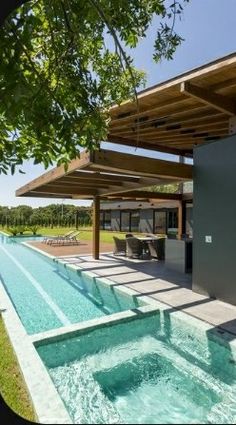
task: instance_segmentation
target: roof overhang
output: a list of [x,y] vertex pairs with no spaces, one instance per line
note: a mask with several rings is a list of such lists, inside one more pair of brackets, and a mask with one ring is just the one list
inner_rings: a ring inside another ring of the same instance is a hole
[[219,139],[229,135],[229,118],[236,115],[236,53],[229,55],[177,77],[138,93],[138,101],[127,101],[118,106],[112,107],[110,111],[111,119],[107,141],[123,145],[132,146],[184,156],[192,156],[194,146]]
[[128,197],[134,199],[154,198],[159,199],[179,199],[179,195],[161,194],[137,190],[154,185],[161,185],[170,183],[187,181],[192,179],[192,165],[167,161],[111,151],[104,150],[89,152],[82,152],[79,158],[71,161],[66,172],[64,166],[57,167],[37,178],[16,191],[16,196],[81,199],[92,199],[96,196],[103,198],[115,197],[124,198]]

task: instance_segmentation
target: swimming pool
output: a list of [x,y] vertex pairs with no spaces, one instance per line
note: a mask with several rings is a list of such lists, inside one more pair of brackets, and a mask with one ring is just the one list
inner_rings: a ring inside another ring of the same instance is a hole
[[227,337],[222,340],[222,335],[208,325],[183,313],[174,311],[160,303],[160,312],[135,322],[119,324],[101,329],[96,329],[89,333],[55,342],[38,344],[37,349],[46,366],[59,394],[65,404],[74,423],[152,423],[156,424],[197,423],[236,423],[236,353]]
[[19,316],[28,334],[33,334],[68,325],[89,320],[132,308],[138,307],[139,301],[123,293],[117,288],[110,287],[104,283],[102,279],[96,279],[92,274],[80,272],[60,265],[51,259],[45,257],[25,246],[20,242],[25,242],[36,238],[10,238],[0,235],[0,279],[12,301]]
[[[50,415],[62,415],[55,418],[57,422],[68,413],[74,423],[205,423],[236,423],[236,343],[233,336],[165,305],[144,297],[134,297],[130,289],[125,293],[109,281],[70,265],[54,261],[21,244],[26,238],[8,238],[0,235],[0,248],[1,280],[20,318],[8,308],[8,322],[20,360],[30,393],[40,412],[43,424],[45,409],[53,405]],[[14,314],[23,324],[28,334],[19,330]],[[45,405],[45,393],[51,400]],[[54,419],[46,423],[55,423]]]

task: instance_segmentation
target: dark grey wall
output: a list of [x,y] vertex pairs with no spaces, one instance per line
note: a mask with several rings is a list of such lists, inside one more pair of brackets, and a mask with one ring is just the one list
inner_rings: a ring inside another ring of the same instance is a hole
[[[236,136],[235,135],[225,139],[199,147],[195,148],[194,155],[194,175],[193,220],[194,224],[193,253],[193,290],[197,292],[204,293],[222,300],[236,305]],[[206,243],[205,236],[212,236],[212,243]]]
[[153,209],[146,209],[144,210],[140,210],[140,222],[139,226],[140,232],[148,233],[152,233],[153,231]]

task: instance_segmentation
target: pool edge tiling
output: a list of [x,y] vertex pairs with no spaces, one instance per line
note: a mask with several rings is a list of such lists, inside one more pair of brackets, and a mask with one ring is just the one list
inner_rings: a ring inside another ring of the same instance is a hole
[[27,334],[3,285],[0,280],[0,287],[1,313],[8,335],[17,358],[18,363],[29,393],[37,419],[40,423],[51,424],[71,424],[72,421],[49,376],[47,370],[30,340],[29,335]]

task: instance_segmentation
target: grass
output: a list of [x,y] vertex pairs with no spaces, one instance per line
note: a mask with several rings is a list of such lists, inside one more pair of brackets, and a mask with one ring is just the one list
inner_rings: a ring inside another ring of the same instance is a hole
[[[100,239],[101,243],[113,243],[113,236],[114,236],[121,238],[125,238],[126,233],[128,232],[121,232],[109,231],[101,230],[100,233]],[[47,228],[40,228],[38,232],[39,233],[43,235],[55,236],[59,234],[64,234],[73,229],[65,228],[55,228],[51,229]],[[77,230],[80,232],[78,238],[84,241],[92,241],[93,234],[92,233],[92,228],[81,227]],[[137,234],[139,233],[134,233]]]
[[35,415],[33,409],[29,396],[27,392],[26,386],[22,377],[19,366],[8,336],[2,319],[0,316],[0,386],[0,392],[4,400],[9,407],[15,412],[22,417],[28,420],[32,421],[36,421]]
[[[48,227],[49,228],[38,228],[38,229],[37,233],[44,236],[54,236],[63,235],[70,231],[71,230],[76,230],[75,228],[59,227],[55,227],[52,229]],[[109,243],[113,244],[113,236],[119,237],[120,238],[124,238],[127,233],[128,232],[120,232],[101,230],[100,233],[100,239],[101,243]],[[92,241],[92,228],[90,227],[81,227],[77,230],[81,233],[79,235],[79,239],[86,241]],[[32,233],[28,232],[24,232],[24,235],[32,235]],[[9,233],[4,229],[3,228],[4,232]],[[135,233],[136,236],[139,233]]]

